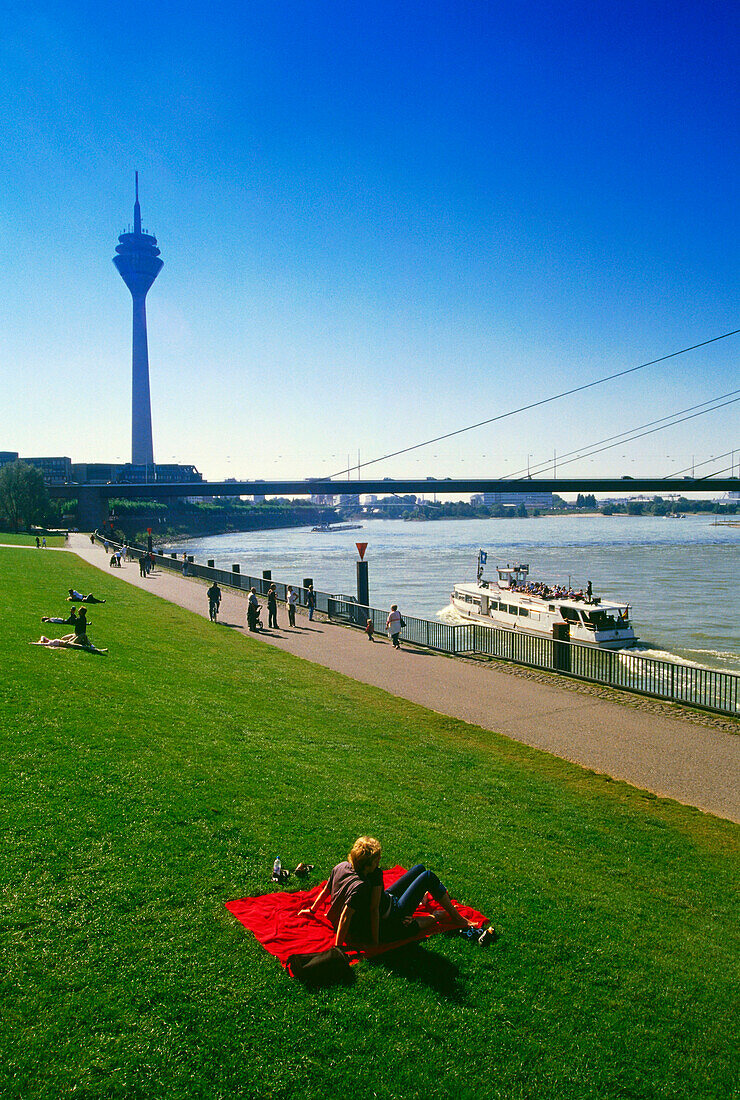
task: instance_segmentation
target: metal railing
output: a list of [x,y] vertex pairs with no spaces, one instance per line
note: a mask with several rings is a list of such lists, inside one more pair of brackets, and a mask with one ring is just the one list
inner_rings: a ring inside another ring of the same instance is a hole
[[[740,716],[740,676],[733,673],[663,660],[633,653],[630,649],[606,650],[576,642],[560,640],[475,623],[453,624],[405,615],[401,640],[452,655],[466,656],[481,655],[529,667],[735,717]],[[316,610],[327,615],[329,619],[364,628],[371,618],[375,633],[386,634],[387,611],[359,604],[354,596],[315,591]],[[259,595],[265,596],[271,584],[275,585],[278,599],[284,603],[288,585],[282,582],[202,565],[188,561],[186,575],[247,591],[253,586]],[[184,561],[172,555],[153,554],[155,565],[182,573]],[[294,584],[301,605],[306,606],[307,589]],[[138,554],[145,552],[142,548],[135,548]]]

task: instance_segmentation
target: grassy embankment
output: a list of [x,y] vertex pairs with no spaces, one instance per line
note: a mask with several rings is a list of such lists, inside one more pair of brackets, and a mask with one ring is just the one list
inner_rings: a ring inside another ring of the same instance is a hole
[[[6,533],[0,532],[0,544],[9,544],[13,545],[35,547],[35,536],[24,533]],[[47,547],[61,547],[65,545],[65,540],[63,536],[55,535],[46,535]]]
[[[364,1097],[603,1097],[728,1098],[735,1088],[738,827],[606,779],[455,720],[439,716],[211,624],[66,556],[11,549],[2,553],[0,585],[15,608],[0,639],[3,674],[0,684],[3,1012],[0,1021],[0,1095],[11,1097],[287,1097],[320,1095]],[[355,985],[311,994],[292,981],[223,907],[225,900],[268,890],[272,858],[316,863],[315,883],[364,831],[381,837],[387,863],[424,861],[439,871],[456,896],[487,912],[503,934],[487,951],[445,936],[359,966]],[[109,602],[90,609],[91,637],[109,656],[34,648],[42,614],[58,614],[70,585],[97,591]]]

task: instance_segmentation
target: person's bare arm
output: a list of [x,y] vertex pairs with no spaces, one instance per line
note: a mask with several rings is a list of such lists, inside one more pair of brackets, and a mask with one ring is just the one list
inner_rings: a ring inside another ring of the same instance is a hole
[[317,908],[323,901],[329,892],[329,883],[327,882],[324,886],[319,894],[312,904],[312,905],[301,910],[300,910],[298,915],[305,916],[310,915],[314,915]]
[[338,924],[335,940],[335,946],[339,946],[347,942],[349,930],[354,911],[349,905],[345,905]]

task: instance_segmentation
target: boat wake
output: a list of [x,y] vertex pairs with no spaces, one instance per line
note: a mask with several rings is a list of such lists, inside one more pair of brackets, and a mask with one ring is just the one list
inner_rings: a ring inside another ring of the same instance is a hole
[[[620,659],[628,664],[632,658],[638,657],[649,658],[681,665],[698,667],[717,672],[719,666],[729,672],[740,672],[740,660],[737,653],[688,648],[684,651],[692,656],[683,656],[647,642],[639,642],[632,647],[618,651]],[[437,619],[450,625],[466,625],[470,621],[459,614],[452,605],[447,605],[436,613]],[[712,659],[721,664],[711,664]]]
[[621,652],[620,657],[640,656],[668,662],[679,665],[697,667],[712,671],[718,671],[718,665],[706,663],[713,658],[734,667],[724,668],[724,671],[740,672],[740,664],[737,653],[687,648],[685,652],[697,656],[688,658],[678,654],[647,643],[639,643],[627,651]]
[[436,613],[436,618],[443,622],[453,625],[464,625],[470,622],[469,620],[460,615],[452,605],[448,604]]

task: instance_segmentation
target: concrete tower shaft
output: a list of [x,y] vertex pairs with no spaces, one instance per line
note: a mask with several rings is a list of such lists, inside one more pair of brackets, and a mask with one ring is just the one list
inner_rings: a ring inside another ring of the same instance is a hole
[[138,188],[138,171],[135,184],[134,232],[121,234],[113,262],[131,293],[133,302],[132,373],[132,463],[138,465],[153,464],[153,448],[145,297],[163,265],[155,236],[142,232]]

